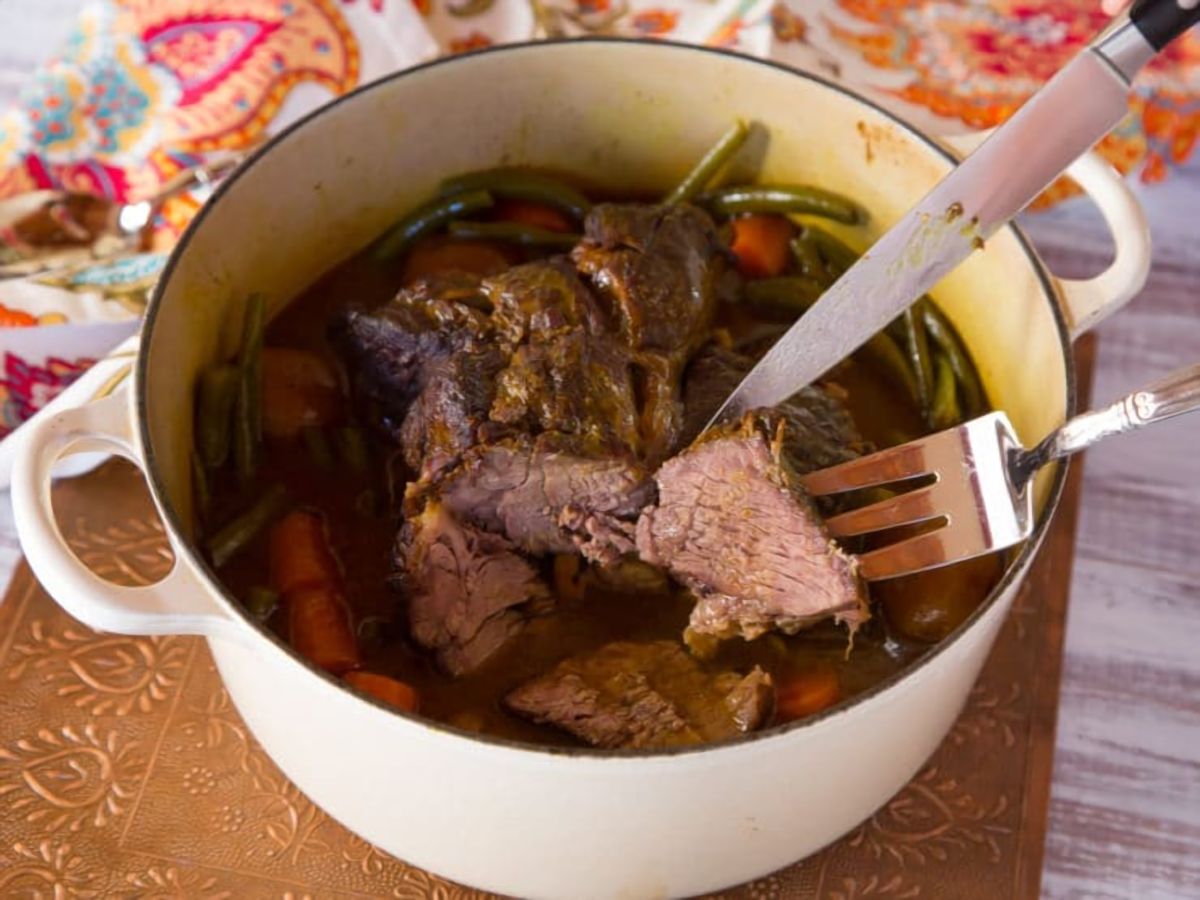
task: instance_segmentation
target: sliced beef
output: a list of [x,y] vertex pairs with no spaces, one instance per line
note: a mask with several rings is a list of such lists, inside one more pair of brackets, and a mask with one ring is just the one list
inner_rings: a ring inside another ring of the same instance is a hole
[[576,271],[565,257],[542,260],[515,267],[485,280],[481,286],[493,308],[492,320],[499,336],[512,346],[527,341],[546,340],[578,328],[590,335],[597,335],[606,332],[606,322],[597,300],[580,279]]
[[645,510],[637,525],[637,546],[643,560],[664,567],[698,596],[688,625],[692,633],[725,638],[739,635],[750,640],[774,628],[789,634],[831,616],[854,627],[868,617],[864,588],[849,557],[832,542],[809,498],[802,492],[782,455],[780,430],[772,428],[770,440],[761,422],[752,414],[738,425],[718,430],[663,465],[657,474],[658,506]]
[[710,327],[718,292],[726,267],[726,257],[714,223],[704,211],[691,205],[657,206],[642,204],[601,204],[594,207],[586,219],[584,241],[572,252],[576,264],[608,301],[620,332],[632,349],[687,355],[704,340]]
[[634,549],[634,528],[639,513],[653,498],[653,481],[641,467],[625,458],[587,456],[570,441],[556,448],[551,441],[515,438],[476,448],[466,455],[463,464],[440,485],[439,497],[447,509],[482,528],[506,536],[524,551],[535,554],[580,552],[592,561],[609,562]]
[[585,240],[572,251],[575,262],[604,298],[621,337],[636,354],[640,392],[643,402],[641,418],[642,456],[654,466],[682,445],[683,409],[679,391],[680,371],[693,351],[708,337],[718,297],[726,283],[727,257],[711,218],[698,208],[686,204],[668,207],[639,204],[603,204],[595,206],[585,222]]
[[454,274],[418,281],[384,305],[372,310],[350,310],[334,325],[332,338],[342,351],[352,371],[355,395],[369,399],[379,408],[385,428],[397,432],[410,404],[420,395],[436,365],[461,351],[481,349],[491,341],[491,328],[478,278],[468,275]]
[[606,748],[660,748],[727,739],[763,726],[771,715],[774,691],[770,676],[759,668],[744,676],[731,672],[710,675],[674,641],[647,643],[616,642],[589,654],[565,660],[547,673],[516,688],[505,697],[504,704],[510,710],[537,723],[553,725],[594,746]]
[[[776,408],[775,412],[786,421],[784,448],[789,463],[800,475],[853,459],[863,453],[864,445],[848,409],[832,386],[810,385]],[[710,344],[701,349],[692,359],[685,372],[683,397],[685,408],[683,443],[691,443],[754,365],[750,357]]]
[[459,522],[439,504],[430,503],[420,515],[409,520],[399,534],[396,547],[397,582],[407,596],[409,625],[412,637],[418,644],[435,652],[438,664],[453,677],[475,670],[523,627],[528,616],[549,610],[551,593],[532,565],[503,537]]
[[628,351],[606,336],[591,336],[582,328],[575,328],[548,339],[519,348],[499,378],[491,415],[492,420],[535,434],[548,431],[578,436],[597,452],[624,454],[639,449],[638,414]]

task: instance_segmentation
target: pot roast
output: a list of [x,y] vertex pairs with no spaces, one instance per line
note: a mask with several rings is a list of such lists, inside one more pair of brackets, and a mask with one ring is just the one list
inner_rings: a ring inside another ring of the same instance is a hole
[[[769,418],[755,418],[692,442],[753,361],[710,340],[719,293],[735,278],[711,218],[697,207],[606,204],[593,208],[574,252],[527,263],[489,277],[449,276],[417,282],[380,308],[348,312],[336,333],[361,395],[372,400],[378,427],[397,442],[415,478],[406,489],[406,519],[396,540],[395,582],[405,596],[411,637],[452,677],[475,671],[520,633],[531,616],[555,614],[541,559],[574,554],[603,570],[635,558],[665,571],[696,598],[687,636],[753,639],[772,629],[789,634],[830,616],[855,626],[867,617],[864,593],[849,558],[833,544],[793,475],[853,457],[862,443],[837,394],[811,386]],[[561,662],[506,695],[507,709],[601,747],[665,746],[727,737],[759,726],[769,718],[771,681],[763,671],[710,673],[676,642],[618,643]]]
[[852,201],[798,185],[723,185],[725,149],[698,165],[666,202],[599,199],[548,173],[502,167],[453,177],[366,250],[323,278],[262,332],[266,298],[249,300],[236,356],[206,368],[197,386],[197,477],[206,476],[213,495],[197,496],[198,522],[225,583],[307,660],[394,705],[464,729],[537,742],[636,750],[710,742],[813,715],[893,674],[959,623],[998,577],[994,566],[960,567],[866,590],[851,554],[870,548],[869,537],[839,547],[823,524],[846,500],[806,497],[799,476],[926,433],[935,423],[979,414],[987,400],[964,346],[936,305],[925,299],[820,381],[775,407],[705,429],[717,410],[779,334],[837,279],[857,254],[819,220],[862,221]]

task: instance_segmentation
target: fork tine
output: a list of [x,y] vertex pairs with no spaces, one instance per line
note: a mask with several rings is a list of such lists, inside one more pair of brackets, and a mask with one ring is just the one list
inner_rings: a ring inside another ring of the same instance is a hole
[[825,523],[833,537],[840,538],[863,534],[897,526],[925,521],[943,515],[936,508],[934,500],[937,483],[831,517]]
[[800,478],[800,483],[808,493],[814,496],[822,496],[917,477],[928,473],[929,469],[925,462],[925,449],[923,441],[917,440],[834,466],[806,474]]
[[937,529],[858,556],[858,570],[860,575],[868,581],[887,579],[938,567],[984,554],[990,550],[988,546],[965,543],[960,540],[947,540],[948,535],[946,525]]

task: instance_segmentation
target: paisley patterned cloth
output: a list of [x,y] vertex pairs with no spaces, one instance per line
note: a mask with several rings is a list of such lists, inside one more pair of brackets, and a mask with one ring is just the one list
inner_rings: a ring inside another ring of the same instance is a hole
[[[118,203],[152,197],[193,166],[250,148],[300,115],[367,81],[435,56],[537,37],[608,33],[712,44],[772,58],[843,81],[937,134],[992,127],[1010,114],[1105,23],[1096,0],[495,0],[93,0],[63,48],[29,79],[17,106],[0,119],[0,261],[37,255],[9,224],[37,191],[75,191]],[[160,207],[141,253],[106,255],[97,244],[48,271],[0,281],[0,436],[15,427],[121,337],[135,330],[144,298],[170,247],[207,195],[202,188],[173,196]],[[1182,38],[1141,76],[1129,118],[1100,148],[1121,170],[1159,181],[1194,150],[1200,118],[1200,36]],[[1056,186],[1041,202],[1054,202],[1070,189]]]

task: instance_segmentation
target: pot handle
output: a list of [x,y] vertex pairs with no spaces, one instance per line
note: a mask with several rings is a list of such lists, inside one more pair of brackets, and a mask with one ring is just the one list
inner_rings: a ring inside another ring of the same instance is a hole
[[[1112,166],[1093,150],[1081,155],[1064,173],[1077,184],[1099,209],[1112,235],[1115,250],[1114,259],[1104,271],[1088,279],[1058,279],[1072,340],[1090,330],[1126,304],[1141,290],[1149,274],[1151,255],[1150,231],[1144,210],[1125,180]],[[950,136],[945,140],[952,150],[964,156],[976,149],[991,134],[991,130]]]
[[195,634],[239,640],[246,630],[219,605],[186,554],[173,545],[174,567],[161,581],[149,586],[121,586],[99,577],[76,556],[61,533],[53,511],[51,489],[53,464],[61,457],[84,452],[100,452],[122,456],[140,466],[131,429],[128,392],[123,390],[81,406],[59,410],[26,423],[23,429],[30,429],[14,461],[11,491],[14,512],[23,551],[35,575],[56,601],[74,617],[96,630],[128,634]]
[[1104,271],[1088,279],[1059,279],[1070,332],[1073,339],[1090,330],[1122,307],[1141,291],[1149,275],[1151,259],[1151,239],[1149,226],[1144,210],[1126,181],[1114,167],[1091,150],[1079,158],[1065,172],[1090,198],[1100,211],[1112,235],[1115,251],[1113,260]]

